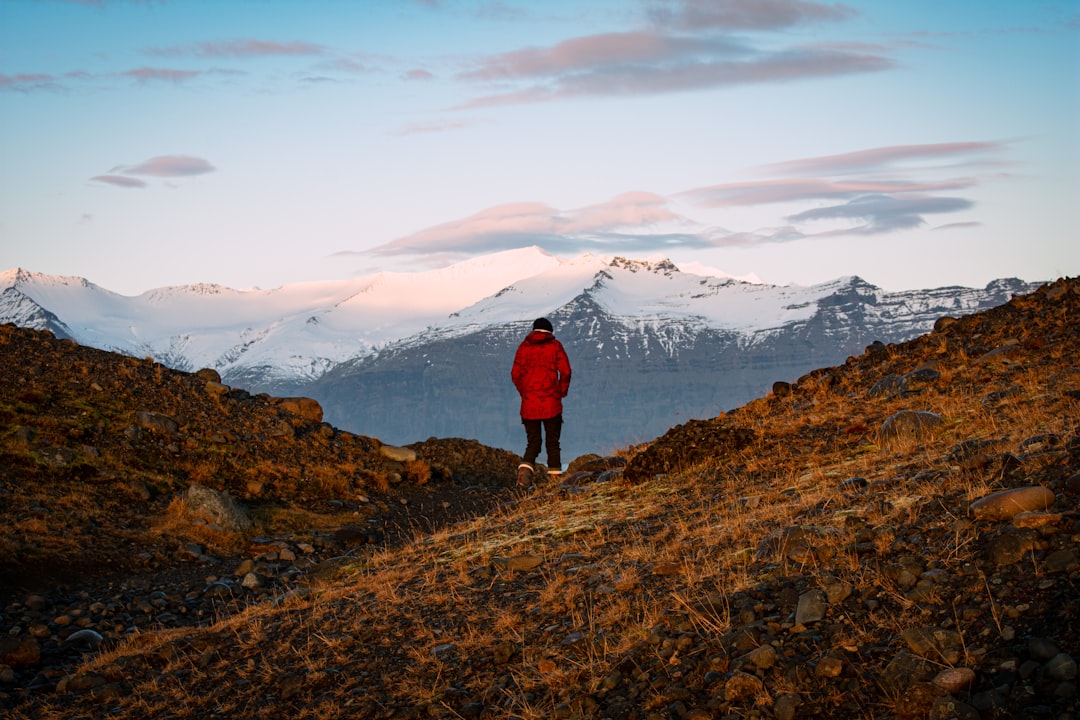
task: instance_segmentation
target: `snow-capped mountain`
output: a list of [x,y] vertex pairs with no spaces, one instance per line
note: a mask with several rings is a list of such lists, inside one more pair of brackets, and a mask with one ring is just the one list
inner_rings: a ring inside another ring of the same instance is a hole
[[531,247],[482,257],[443,269],[411,273],[383,273],[353,280],[285,286],[272,290],[236,290],[207,284],[162,288],[134,297],[120,296],[81,278],[57,277],[12,270],[0,274],[0,321],[48,330],[86,345],[156,360],[184,371],[213,366],[228,383],[255,392],[310,395],[322,402],[329,423],[398,444],[434,437],[469,437],[494,446],[520,450],[516,394],[507,377],[514,350],[537,316],[551,317],[574,365],[574,380],[566,406],[565,455],[610,451],[654,437],[691,417],[710,417],[766,392],[774,380],[793,380],[813,368],[836,364],[875,341],[903,341],[928,330],[939,316],[966,314],[997,305],[1036,287],[1018,280],[997,280],[982,289],[956,287],[889,293],[852,276],[809,287],[783,287],[683,272],[665,259],[634,260],[586,255],[568,261]]

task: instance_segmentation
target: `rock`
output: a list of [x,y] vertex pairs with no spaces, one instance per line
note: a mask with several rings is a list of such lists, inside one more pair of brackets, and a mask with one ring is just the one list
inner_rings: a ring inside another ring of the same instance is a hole
[[933,682],[951,694],[959,694],[968,690],[973,687],[976,680],[976,673],[971,668],[963,667],[947,668],[941,671],[934,677]]
[[230,387],[219,382],[208,381],[205,386],[206,390],[211,395],[220,397],[226,395],[230,392],[231,388]]
[[739,702],[752,700],[764,691],[764,684],[758,677],[743,672],[735,671],[724,685],[724,697],[729,702]]
[[1071,681],[1077,679],[1077,662],[1069,655],[1065,653],[1059,653],[1046,662],[1045,669],[1048,677],[1060,681]]
[[221,384],[222,379],[218,371],[212,368],[203,368],[195,372],[195,376],[209,383],[214,383]]
[[943,332],[954,325],[958,322],[957,318],[950,316],[941,316],[934,322],[933,329],[936,332]]
[[963,640],[957,632],[941,628],[926,626],[909,628],[902,633],[902,637],[912,652],[918,656],[933,661],[952,665],[958,663],[961,657],[963,649]]
[[975,519],[991,521],[1000,520],[1007,520],[1022,512],[1029,511],[1042,511],[1050,507],[1055,501],[1055,494],[1048,489],[1040,486],[1030,486],[999,491],[975,500],[970,504],[969,509]]
[[201,517],[211,522],[216,523],[226,530],[231,531],[244,531],[253,527],[253,522],[245,509],[228,494],[199,485],[191,485],[185,495],[189,513],[196,517]]
[[746,655],[745,659],[750,665],[759,670],[764,670],[773,667],[777,661],[777,653],[775,648],[770,645],[763,645],[756,648]]
[[776,720],[796,720],[798,708],[801,703],[801,696],[794,693],[788,693],[778,696],[773,707],[773,714]]
[[893,374],[890,374],[883,377],[872,386],[866,394],[872,398],[890,398],[904,393],[907,389],[907,381],[905,377]]
[[887,447],[895,448],[909,442],[922,442],[933,437],[934,432],[944,424],[943,418],[933,412],[923,411],[902,410],[888,417],[883,423],[879,431],[879,437],[882,444]]
[[177,421],[165,415],[154,412],[146,411],[140,411],[136,413],[136,423],[138,427],[171,435],[179,432],[179,425]]
[[1001,534],[991,539],[987,544],[984,550],[984,554],[987,560],[997,566],[1015,565],[1028,558],[1033,550],[1037,549],[1039,544],[1039,537],[1036,531],[1026,528],[1016,528],[1009,526],[1004,529]]
[[36,638],[0,637],[0,665],[7,665],[15,667],[36,667],[41,661],[41,648]]
[[399,462],[414,462],[417,458],[417,453],[413,450],[409,448],[386,445],[381,445],[378,452],[385,458]]
[[843,661],[837,657],[827,656],[820,660],[814,670],[815,676],[821,678],[834,678],[839,677],[843,670]]
[[950,695],[935,698],[929,711],[928,720],[982,720],[981,714],[972,706],[957,700]]
[[825,618],[827,606],[827,597],[824,591],[817,589],[813,589],[799,596],[795,619],[796,625],[804,625],[820,621]]
[[322,422],[323,418],[323,409],[317,401],[311,398],[303,397],[290,397],[286,398],[277,398],[273,400],[279,407],[293,414],[316,423]]

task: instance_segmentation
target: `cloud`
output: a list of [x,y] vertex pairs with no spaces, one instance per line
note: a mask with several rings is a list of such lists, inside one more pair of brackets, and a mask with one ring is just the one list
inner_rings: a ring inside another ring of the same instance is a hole
[[143,180],[133,176],[144,176],[165,178],[192,177],[216,171],[215,167],[204,159],[192,156],[176,155],[155,156],[133,166],[118,166],[106,174],[95,176],[90,180],[125,188],[145,188],[148,184]]
[[121,175],[107,174],[105,175],[99,175],[91,178],[92,181],[103,183],[124,188],[145,188],[148,184],[141,179],[129,177]]
[[964,189],[977,184],[973,178],[963,178],[940,181],[913,182],[894,180],[859,180],[837,181],[819,178],[797,178],[777,180],[716,185],[683,192],[676,195],[703,207],[732,207],[823,199],[855,198],[870,193],[909,193]]
[[527,202],[505,204],[490,208],[463,219],[439,225],[375,248],[373,252],[380,255],[425,254],[436,252],[478,253],[538,244],[552,252],[564,251],[568,245],[577,248],[588,247],[596,249],[616,247],[627,249],[627,243],[641,242],[640,247],[654,246],[668,238],[683,237],[677,233],[665,233],[663,229],[676,225],[686,225],[688,221],[670,210],[665,199],[657,195],[643,192],[630,192],[619,196],[608,202],[563,212],[543,203]]
[[806,174],[823,174],[872,170],[915,160],[963,158],[975,155],[999,152],[1004,148],[1004,143],[976,141],[929,144],[891,146],[826,156],[802,159],[763,166],[763,170],[775,173]]
[[953,212],[970,209],[974,204],[964,198],[919,196],[866,195],[839,205],[812,209],[788,216],[788,220],[795,223],[828,219],[861,220],[865,221],[863,225],[843,230],[843,234],[872,234],[914,228],[925,224],[924,214]]
[[655,22],[687,30],[696,30],[704,28],[719,28],[727,30],[779,30],[801,25],[843,21],[856,17],[858,13],[854,9],[842,4],[833,5],[802,0],[678,0],[674,2],[652,2],[646,12]]
[[130,175],[145,175],[159,177],[180,177],[200,175],[212,172],[217,169],[205,159],[190,156],[176,155],[165,155],[151,158],[137,165],[125,169],[124,173]]
[[141,83],[156,81],[163,81],[177,83],[191,79],[202,74],[198,71],[162,68],[141,67],[121,73],[126,76],[131,77]]
[[253,39],[231,39],[221,41],[203,42],[192,45],[149,48],[143,52],[150,55],[169,57],[188,56],[208,58],[239,58],[283,56],[322,56],[328,51],[325,47],[316,43],[302,42],[282,42]]
[[433,133],[447,132],[461,129],[472,126],[474,122],[463,120],[433,120],[433,121],[413,123],[404,126],[394,133],[399,136],[404,136]]
[[49,74],[35,73],[22,73],[11,75],[0,73],[0,91],[10,91],[25,92],[41,90],[56,90],[59,86],[55,77]]
[[648,95],[740,85],[781,82],[883,71],[894,68],[896,63],[876,48],[818,45],[764,51],[724,37],[672,35],[645,31],[577,37],[547,48],[531,48],[486,58],[476,67],[459,75],[459,79],[516,86],[468,101],[459,107],[470,108],[540,102],[592,96]]
[[[769,169],[867,170],[866,177],[787,177],[761,181],[717,184],[663,196],[647,192],[628,192],[602,203],[564,211],[539,202],[519,202],[492,207],[465,218],[426,229],[373,249],[375,255],[463,256],[534,245],[554,253],[657,251],[750,246],[793,242],[831,236],[866,236],[912,229],[927,224],[926,216],[962,212],[976,207],[971,200],[956,194],[979,185],[979,177],[933,177],[940,167],[923,168],[924,178],[899,177],[882,172],[896,165],[921,159],[952,160],[980,153],[989,160],[1005,145],[995,142],[956,142],[931,145],[892,146],[769,165]],[[781,203],[791,206],[776,226],[729,230],[704,219],[726,209]],[[978,226],[977,220],[938,225],[938,229]],[[812,226],[822,222],[830,223],[827,230],[817,230]]]

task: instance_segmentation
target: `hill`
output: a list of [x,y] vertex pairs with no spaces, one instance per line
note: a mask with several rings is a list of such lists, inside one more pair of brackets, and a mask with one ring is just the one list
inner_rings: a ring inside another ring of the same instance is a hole
[[1078,433],[1080,280],[1062,280],[983,313],[937,321],[933,332],[903,344],[874,345],[838,366],[814,371],[718,418],[691,421],[612,457],[578,457],[561,480],[522,493],[508,488],[515,457],[472,442],[437,438],[401,449],[326,425],[316,403],[228,389],[210,372],[184,373],[11,326],[0,327],[0,505],[3,612],[0,622],[0,700],[11,718],[141,717],[450,718],[1073,718],[1077,708],[1080,439]]

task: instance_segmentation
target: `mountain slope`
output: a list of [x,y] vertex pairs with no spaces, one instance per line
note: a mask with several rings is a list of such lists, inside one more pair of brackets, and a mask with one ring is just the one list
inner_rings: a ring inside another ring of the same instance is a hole
[[956,288],[889,294],[854,277],[808,288],[778,288],[683,274],[670,264],[594,259],[538,274],[455,314],[453,321],[382,348],[376,353],[342,363],[308,385],[287,387],[321,400],[330,422],[398,444],[430,437],[465,436],[489,445],[520,450],[523,435],[516,415],[518,398],[508,379],[510,362],[534,315],[549,316],[575,370],[570,395],[564,400],[564,457],[607,451],[647,439],[686,419],[711,417],[762,394],[777,380],[793,381],[811,369],[839,362],[874,342],[899,342],[926,331],[943,315],[968,313],[1008,301],[1012,294],[1031,287],[1019,281],[996,281],[983,290]]
[[129,299],[77,278],[57,278],[12,270],[0,276],[0,319],[56,333],[87,345],[154,360],[180,370],[216,369],[228,384],[274,395],[309,395],[321,401],[329,421],[348,430],[401,444],[429,437],[463,437],[501,448],[520,449],[516,394],[507,380],[512,353],[534,317],[550,315],[575,367],[575,380],[566,404],[565,457],[602,451],[647,439],[688,418],[708,417],[760,395],[777,380],[792,381],[813,368],[838,362],[875,341],[898,342],[928,330],[940,315],[969,313],[999,304],[1034,287],[1018,280],[997,280],[983,289],[953,288],[887,293],[853,276],[810,287],[778,287],[684,273],[667,260],[644,261],[586,255],[566,261],[531,248],[495,254],[435,271],[381,274],[355,280],[240,291],[209,285],[162,288]]
[[[250,481],[270,478],[270,497],[244,496],[255,510],[267,503],[295,521],[286,531],[258,512],[252,529],[228,532],[193,523],[157,524],[163,543],[189,544],[191,532],[219,533],[219,546],[158,556],[159,574],[98,587],[72,572],[49,587],[8,599],[0,619],[0,702],[12,720],[106,717],[487,718],[823,717],[843,719],[1066,718],[1080,710],[1076,682],[1080,621],[1075,588],[1080,566],[1080,369],[1080,281],[1073,278],[950,323],[911,341],[863,352],[716,419],[686,422],[619,456],[578,460],[563,479],[490,505],[488,514],[405,533],[382,544],[334,546],[302,524],[319,507],[344,510],[320,521],[347,522],[357,491],[372,492],[374,508],[415,508],[436,487],[466,499],[508,480],[499,463],[477,456],[472,472],[495,471],[487,489],[449,475],[405,476],[382,491],[367,487],[366,458],[386,464],[377,444],[313,421],[279,414],[271,400],[233,393],[209,400],[213,381],[8,327],[0,335],[2,478],[3,541],[63,540],[48,527],[78,529],[85,560],[140,549],[112,542],[116,531],[174,516],[160,501],[142,507],[131,479],[153,475],[171,494],[198,477],[218,488],[255,489]],[[154,401],[182,421],[171,431],[124,432]],[[464,447],[434,440],[414,447],[426,460],[459,458]],[[80,491],[114,499],[107,513],[89,513]],[[273,441],[259,437],[283,421],[294,431]],[[334,484],[333,467],[350,470],[348,483]],[[191,567],[182,577],[162,572],[169,567]]]

